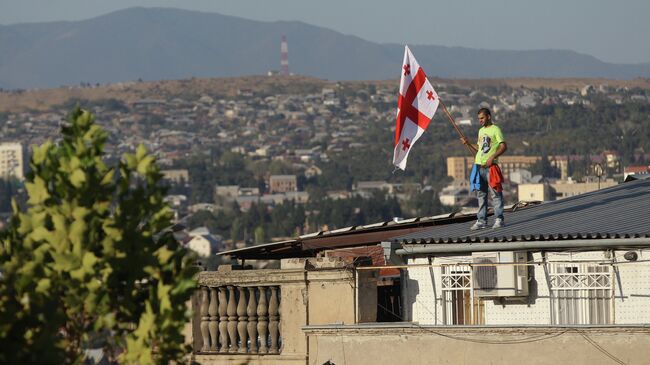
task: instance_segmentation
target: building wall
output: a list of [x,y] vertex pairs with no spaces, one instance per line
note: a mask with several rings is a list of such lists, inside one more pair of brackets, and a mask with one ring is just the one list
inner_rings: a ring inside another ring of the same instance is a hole
[[596,182],[587,182],[583,183],[569,182],[558,182],[550,185],[556,191],[557,199],[559,199],[582,194],[589,192],[598,190],[617,185],[618,183],[612,179],[603,179],[600,183]]
[[0,143],[0,178],[14,177],[20,180],[24,178],[23,152],[21,143],[10,142],[5,143]]
[[551,196],[551,190],[549,185],[545,183],[539,183],[535,184],[518,184],[518,201],[546,201],[555,200],[555,196]]
[[211,244],[209,240],[202,236],[198,235],[193,237],[188,243],[188,247],[202,257],[208,257],[212,254],[211,249]]
[[270,193],[281,193],[293,191],[297,191],[297,179],[295,175],[271,175],[269,181],[269,185]]
[[[636,251],[639,257],[636,263],[625,260],[622,256],[628,251],[615,251],[615,260],[619,264],[612,266],[612,279],[614,292],[613,305],[613,324],[646,324],[650,322],[650,262],[644,262],[642,257],[650,258],[650,250],[646,251]],[[404,300],[408,320],[422,324],[440,325],[445,324],[443,315],[441,266],[458,262],[471,262],[471,256],[446,256],[431,258],[431,267],[421,266],[408,269],[408,273],[405,279]],[[529,266],[529,272],[532,276],[529,281],[529,296],[522,300],[515,300],[504,303],[498,300],[486,299],[483,302],[485,310],[485,325],[518,325],[522,324],[547,325],[552,323],[551,299],[546,265]],[[591,251],[574,253],[561,252],[545,254],[547,262],[572,262],[576,263],[593,262],[596,266],[600,263],[612,264],[604,251]],[[409,259],[409,264],[429,265],[429,259],[425,258]],[[542,262],[543,258],[541,252],[534,252],[532,256],[532,262]]]
[[174,183],[179,184],[182,182],[186,184],[190,183],[189,182],[189,175],[188,170],[184,169],[177,169],[173,170],[162,170],[161,173],[163,174],[164,178]]
[[219,200],[219,198],[231,200],[233,200],[239,195],[239,191],[240,187],[237,185],[232,185],[222,186],[216,185],[214,190],[215,200]]
[[475,328],[412,326],[384,326],[376,328],[359,326],[334,328],[311,326],[306,329],[309,340],[309,365],[334,364],[525,364],[531,365],[554,364],[593,365],[623,363],[630,365],[647,364],[650,357],[650,331],[646,328],[578,328],[571,329],[552,327],[528,328]]
[[537,162],[541,158],[538,156],[515,156],[507,154],[499,157],[499,165],[505,178],[508,179],[511,172],[521,169],[529,169],[531,165]]
[[[510,173],[520,169],[529,169],[535,163],[540,160],[541,156],[525,156],[509,155],[507,154],[499,157],[499,165],[505,178],[509,179]],[[474,158],[466,156],[462,157],[447,157],[447,174],[455,180],[464,180],[469,178],[469,174],[474,163]],[[551,164],[559,169],[563,180],[568,177],[568,163],[566,157],[560,156],[550,156],[549,160]]]
[[439,196],[439,200],[443,205],[452,206],[456,204],[459,200],[460,196],[456,194],[442,194],[440,195]]
[[469,172],[468,168],[471,169],[471,164],[473,164],[474,159],[470,157],[447,157],[447,175],[451,177],[455,180],[466,180],[469,176]]

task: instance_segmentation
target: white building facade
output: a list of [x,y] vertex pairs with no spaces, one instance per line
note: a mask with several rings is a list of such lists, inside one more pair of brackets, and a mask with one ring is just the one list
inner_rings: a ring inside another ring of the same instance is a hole
[[21,144],[16,142],[7,142],[3,143],[0,143],[0,177],[5,179],[13,177],[23,181],[24,177],[23,149]]
[[[505,262],[496,262],[492,265],[476,264],[482,256],[491,258],[494,254],[487,252],[464,256],[448,256],[408,259],[408,265],[417,265],[406,270],[403,291],[406,315],[409,320],[422,324],[443,325],[619,325],[650,323],[650,262],[645,261],[650,255],[650,250],[642,250],[566,252],[522,252],[524,260]],[[518,293],[513,290],[494,296],[482,290],[481,286],[499,285],[511,289],[521,289]]]

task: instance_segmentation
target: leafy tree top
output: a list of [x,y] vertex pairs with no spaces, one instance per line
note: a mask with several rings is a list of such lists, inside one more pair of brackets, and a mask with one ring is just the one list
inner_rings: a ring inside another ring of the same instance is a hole
[[47,142],[33,149],[26,186],[29,197],[27,210],[22,210],[13,203],[14,216],[11,223],[1,235],[0,256],[0,346],[17,350],[0,354],[0,363],[82,363],[85,350],[97,337],[109,356],[122,362],[143,364],[164,363],[181,358],[185,351],[181,331],[187,320],[186,303],[194,286],[191,258],[187,249],[179,245],[166,227],[172,226],[172,212],[163,200],[165,191],[159,183],[162,176],[152,157],[141,144],[133,154],[125,154],[116,166],[107,166],[103,159],[107,135],[88,112],[75,108],[61,131],[62,137],[58,143]]

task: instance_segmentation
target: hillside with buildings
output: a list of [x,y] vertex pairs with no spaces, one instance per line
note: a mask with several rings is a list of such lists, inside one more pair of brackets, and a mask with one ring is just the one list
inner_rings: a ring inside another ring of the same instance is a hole
[[[0,92],[1,151],[21,151],[1,153],[3,181],[0,191],[4,202],[19,191],[30,146],[56,138],[67,113],[76,104],[92,111],[109,134],[107,150],[113,160],[142,143],[156,155],[170,186],[168,199],[182,220],[193,228],[204,225],[230,242],[263,242],[274,237],[387,220],[471,209],[476,204],[465,183],[471,161],[450,124],[440,111],[414,150],[406,171],[393,174],[391,163],[396,101],[396,82],[335,82],[299,77],[258,77],[142,82],[45,90]],[[649,85],[647,81],[511,79],[499,80],[431,80],[463,131],[470,137],[477,135],[476,112],[482,106],[491,108],[508,141],[509,152],[500,160],[508,181],[505,197],[510,204],[525,200],[554,200],[618,183],[627,171],[644,172],[650,163]]]

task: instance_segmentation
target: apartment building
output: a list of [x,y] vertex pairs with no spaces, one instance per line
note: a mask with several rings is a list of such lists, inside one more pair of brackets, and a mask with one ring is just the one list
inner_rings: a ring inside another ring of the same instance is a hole
[[[528,169],[534,164],[542,158],[539,156],[527,156],[505,155],[499,157],[499,165],[505,178],[509,179],[511,173],[517,170],[524,169]],[[474,156],[447,157],[447,175],[457,180],[465,180],[469,178],[469,174],[474,163]],[[566,179],[568,176],[568,158],[565,156],[549,156],[550,163],[559,169],[561,175],[561,179]]]
[[297,191],[297,177],[294,175],[271,175],[269,181],[269,187],[270,193],[283,193],[288,192]]
[[0,178],[5,178],[14,177],[21,180],[24,178],[24,174],[23,151],[21,143],[11,142],[6,142],[4,143],[0,143]]

